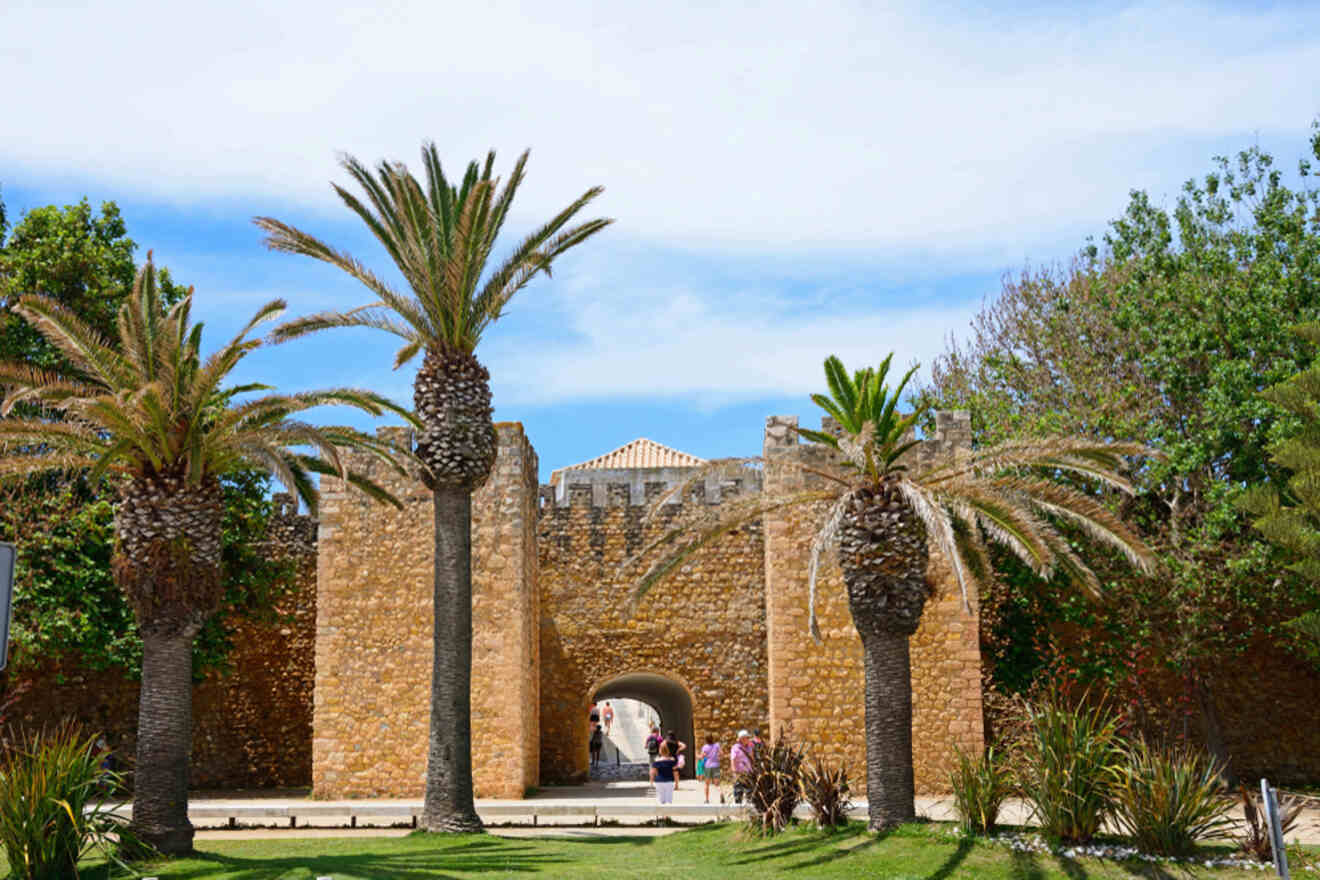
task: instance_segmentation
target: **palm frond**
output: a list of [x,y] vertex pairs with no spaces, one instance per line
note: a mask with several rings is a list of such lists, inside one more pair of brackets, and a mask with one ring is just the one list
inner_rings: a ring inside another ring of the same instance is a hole
[[712,521],[697,525],[678,524],[667,529],[622,564],[619,571],[624,572],[646,559],[658,548],[673,545],[674,549],[660,556],[635,583],[630,600],[634,609],[652,587],[696,553],[736,529],[774,510],[819,501],[831,500],[837,497],[837,492],[815,490],[768,498],[756,496],[739,500],[731,505],[721,505],[718,514]]
[[1157,563],[1155,555],[1136,533],[1099,502],[1076,490],[1047,480],[1022,476],[1016,476],[995,481],[996,485],[1019,496],[1022,502],[1036,507],[1044,512],[1065,519],[1081,528],[1088,536],[1119,551],[1135,569],[1145,574],[1153,574]]
[[28,321],[79,369],[109,388],[118,388],[130,383],[133,371],[121,354],[113,349],[103,337],[78,317],[55,300],[36,294],[22,295],[12,309]]
[[845,495],[833,503],[824,522],[813,538],[810,549],[808,572],[808,630],[814,642],[819,645],[822,641],[816,614],[817,577],[821,556],[828,550],[837,546],[838,535],[849,501],[849,496]]

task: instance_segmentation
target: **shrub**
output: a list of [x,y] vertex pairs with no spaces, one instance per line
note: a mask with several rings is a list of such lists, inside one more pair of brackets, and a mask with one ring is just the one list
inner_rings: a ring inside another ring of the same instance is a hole
[[34,735],[18,732],[12,734],[0,759],[0,838],[8,857],[10,877],[25,880],[56,880],[78,876],[77,861],[95,847],[105,847],[110,854],[111,834],[125,843],[125,823],[111,813],[111,807],[102,800],[103,790],[119,784],[117,774],[102,770],[92,747],[96,739],[82,734],[75,725],[67,724]]
[[821,829],[829,829],[848,824],[847,812],[852,806],[846,766],[829,767],[818,757],[811,763],[801,767],[801,785],[802,795],[812,809],[814,821]]
[[1114,814],[1119,826],[1143,852],[1167,856],[1191,855],[1199,841],[1228,838],[1232,824],[1226,814],[1230,802],[1222,793],[1218,765],[1201,753],[1188,749],[1160,750],[1139,739],[1126,749],[1126,761],[1114,771]]
[[741,775],[743,783],[747,786],[747,795],[750,812],[748,820],[753,829],[764,834],[774,834],[784,829],[791,821],[794,810],[801,798],[801,769],[805,752],[799,747],[795,747],[782,728],[776,741],[757,750],[753,757],[751,771]]
[[1103,703],[1090,708],[1070,709],[1053,700],[1030,708],[1025,754],[1019,773],[1019,786],[1028,800],[1044,834],[1060,841],[1081,843],[1089,841],[1098,831],[1107,815],[1112,812],[1114,771],[1123,758],[1115,717]]
[[954,796],[954,806],[959,816],[962,830],[969,835],[992,833],[995,829],[999,812],[1003,803],[1012,792],[1012,779],[1007,767],[991,746],[978,758],[974,759],[955,746],[957,765],[950,775],[950,783]]
[[[1268,825],[1265,818],[1265,810],[1260,795],[1244,785],[1239,787],[1239,796],[1244,816],[1241,826],[1242,832],[1237,838],[1238,848],[1247,856],[1261,862],[1272,862],[1273,852]],[[1305,802],[1296,798],[1279,797],[1279,819],[1283,836],[1294,830]]]

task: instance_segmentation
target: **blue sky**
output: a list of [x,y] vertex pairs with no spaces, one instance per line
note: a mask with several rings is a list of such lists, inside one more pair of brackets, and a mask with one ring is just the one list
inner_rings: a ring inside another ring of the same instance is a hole
[[[125,4],[7,4],[0,29],[0,80],[7,84],[0,137],[0,186],[12,217],[43,203],[117,200],[135,240],[197,291],[196,310],[217,340],[269,298],[284,297],[296,313],[366,302],[356,284],[307,259],[265,252],[250,217],[268,214],[303,227],[385,271],[384,255],[330,194],[337,152],[415,162],[422,139],[433,138],[452,170],[494,146],[502,168],[531,146],[529,173],[508,231],[510,239],[593,184],[607,188],[594,207],[618,221],[519,297],[478,350],[492,373],[497,419],[523,421],[541,457],[542,476],[643,435],[704,457],[758,453],[765,415],[793,412],[815,421],[807,394],[821,385],[820,362],[830,352],[859,367],[895,350],[898,364],[929,363],[1009,271],[1066,260],[1121,210],[1135,187],[1170,205],[1184,179],[1210,169],[1210,156],[1258,143],[1289,165],[1301,154],[1320,108],[1320,8],[1310,4],[1251,7],[1189,3],[1108,4],[1059,10],[1053,5],[811,3],[705,4],[466,4]],[[289,388],[361,384],[410,400],[411,369],[390,372],[391,340],[348,330],[255,353],[245,374]]]

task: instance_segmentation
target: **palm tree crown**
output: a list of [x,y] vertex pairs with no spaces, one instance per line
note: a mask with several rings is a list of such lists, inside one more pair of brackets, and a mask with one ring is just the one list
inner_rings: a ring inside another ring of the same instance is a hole
[[[832,502],[812,545],[810,588],[814,591],[820,555],[838,547],[839,530],[850,503],[860,496],[896,495],[920,520],[927,538],[949,559],[964,597],[988,571],[987,540],[1004,546],[1044,579],[1061,570],[1094,593],[1100,586],[1091,568],[1073,550],[1054,523],[1064,520],[1119,551],[1142,572],[1152,572],[1156,559],[1142,539],[1092,495],[1054,480],[1066,474],[1129,494],[1134,488],[1122,474],[1125,457],[1158,455],[1146,445],[1069,437],[1009,442],[916,467],[907,453],[919,444],[912,431],[926,414],[924,405],[904,416],[896,412],[900,396],[917,367],[910,369],[893,389],[885,384],[893,354],[875,368],[865,368],[850,375],[836,356],[828,357],[824,367],[831,394],[812,394],[812,399],[838,426],[833,430],[795,429],[800,436],[840,452],[835,461],[816,465],[787,463],[818,480],[816,486],[797,492],[746,498],[728,506],[712,506],[703,522],[676,522],[625,563],[625,572],[648,566],[634,581],[634,595],[639,598],[683,560],[731,530],[770,511],[800,504]],[[659,497],[651,511],[712,474],[764,463],[758,457],[714,460]]]
[[410,288],[410,295],[397,291],[350,256],[293,227],[266,216],[253,221],[269,234],[265,243],[274,250],[311,256],[341,269],[366,285],[379,300],[346,312],[325,311],[288,322],[277,329],[276,337],[286,339],[333,327],[360,326],[384,330],[405,340],[393,363],[398,368],[424,349],[471,354],[485,329],[500,316],[511,298],[541,272],[550,273],[552,260],[613,222],[602,217],[565,228],[578,212],[603,191],[594,186],[525,237],[497,267],[486,273],[486,264],[523,177],[529,152],[522,153],[504,186],[492,176],[495,153],[490,151],[483,166],[473,160],[457,186],[445,176],[434,143],[427,143],[421,152],[427,180],[419,182],[401,162],[382,161],[374,174],[351,155],[342,157],[341,165],[365,192],[366,202],[337,184],[331,184],[342,201],[363,220],[387,251]]
[[[388,410],[408,417],[407,412],[374,392],[345,388],[289,394],[270,394],[236,403],[236,395],[269,389],[257,384],[223,388],[222,383],[245,356],[263,344],[247,335],[282,312],[286,304],[278,299],[264,305],[227,344],[203,360],[201,353],[202,324],[190,323],[192,291],[167,311],[160,297],[150,253],[130,295],[118,311],[116,345],[101,337],[75,315],[42,295],[21,296],[15,308],[68,357],[79,375],[56,375],[21,364],[0,363],[0,385],[9,389],[0,406],[0,416],[10,416],[16,403],[34,401],[59,412],[61,419],[9,418],[0,419],[0,478],[54,470],[87,470],[93,479],[109,474],[137,480],[167,480],[181,487],[198,487],[240,467],[266,468],[313,511],[317,495],[309,471],[343,477],[380,500],[396,502],[368,480],[346,470],[336,447],[355,445],[393,463],[392,451],[375,439],[348,428],[317,428],[289,417],[320,405],[348,405],[378,416]],[[312,447],[316,454],[299,453],[297,446]]]

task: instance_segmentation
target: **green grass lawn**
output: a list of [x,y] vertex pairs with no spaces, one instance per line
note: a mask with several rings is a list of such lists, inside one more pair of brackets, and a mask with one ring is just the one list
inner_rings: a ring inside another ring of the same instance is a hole
[[[323,875],[339,880],[419,880],[423,878],[490,878],[531,876],[553,878],[714,878],[732,880],[787,874],[807,878],[908,878],[934,880],[958,878],[1048,880],[1169,877],[1254,878],[1273,876],[1261,871],[1169,865],[1065,859],[1051,855],[1014,853],[1005,846],[955,837],[947,825],[912,825],[880,837],[866,833],[859,822],[832,835],[801,828],[767,840],[750,836],[741,827],[728,824],[702,826],[669,836],[583,839],[505,839],[490,835],[445,836],[416,834],[402,838],[360,838],[203,841],[197,857],[145,866],[144,873],[168,880],[310,880]],[[82,874],[88,880],[99,880],[106,875],[95,868]]]

